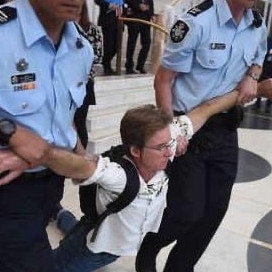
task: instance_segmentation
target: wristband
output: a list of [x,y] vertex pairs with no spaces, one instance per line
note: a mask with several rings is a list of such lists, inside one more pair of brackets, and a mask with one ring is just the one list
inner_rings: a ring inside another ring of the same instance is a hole
[[254,80],[258,82],[259,80],[259,75],[252,72],[247,72],[247,74],[246,75],[250,77]]
[[185,139],[190,140],[192,137],[194,133],[193,130],[193,125],[190,119],[190,118],[185,115],[180,115],[182,116],[174,117],[173,120],[173,124],[177,126],[178,128],[178,132],[177,134],[181,136],[187,138]]

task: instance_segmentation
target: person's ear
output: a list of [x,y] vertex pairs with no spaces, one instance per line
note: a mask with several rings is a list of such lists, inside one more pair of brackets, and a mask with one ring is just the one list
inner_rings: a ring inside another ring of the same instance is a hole
[[135,146],[131,146],[130,148],[130,152],[133,157],[139,158],[140,156],[140,148],[139,148]]

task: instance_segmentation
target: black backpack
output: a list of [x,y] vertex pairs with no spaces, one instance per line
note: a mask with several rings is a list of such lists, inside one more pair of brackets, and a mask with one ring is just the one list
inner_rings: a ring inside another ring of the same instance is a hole
[[79,190],[80,208],[84,215],[80,220],[86,225],[84,226],[88,225],[88,231],[94,228],[93,234],[91,239],[92,243],[95,239],[99,228],[104,219],[109,215],[113,213],[116,213],[123,209],[133,201],[139,192],[140,184],[139,176],[135,167],[130,161],[124,158],[124,155],[128,154],[128,147],[122,145],[118,145],[120,146],[113,147],[109,150],[101,154],[104,157],[109,157],[110,161],[113,161],[121,165],[126,173],[127,179],[126,185],[123,191],[116,200],[108,204],[106,210],[102,214],[98,215],[96,208],[96,195],[98,184],[93,184],[85,186],[80,186]]

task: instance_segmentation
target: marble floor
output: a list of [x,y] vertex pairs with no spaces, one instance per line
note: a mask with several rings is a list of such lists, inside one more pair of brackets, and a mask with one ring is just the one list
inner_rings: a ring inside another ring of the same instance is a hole
[[[253,104],[246,108],[244,120],[239,131],[239,143],[240,147],[238,175],[234,187],[229,209],[220,227],[206,251],[200,260],[196,267],[196,272],[272,272],[272,178],[271,174],[272,156],[272,106],[267,105],[266,101],[262,101],[258,108]],[[80,213],[77,192],[77,187],[67,181],[65,189],[65,193],[62,204],[80,217]],[[115,263],[98,271],[102,272],[134,272],[134,258],[131,257],[121,258]],[[48,228],[49,237],[53,247],[57,246],[61,235],[52,222]],[[160,252],[157,260],[158,266],[158,272],[161,272],[171,245]]]

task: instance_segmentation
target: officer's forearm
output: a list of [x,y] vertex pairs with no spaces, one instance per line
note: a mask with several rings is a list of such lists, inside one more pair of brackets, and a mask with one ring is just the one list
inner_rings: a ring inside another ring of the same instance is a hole
[[269,98],[267,99],[272,99],[272,78],[271,78],[264,80],[258,83],[258,87],[257,96],[262,97]]
[[51,169],[55,172],[61,175],[77,179],[86,179],[92,175],[96,167],[96,163],[94,160],[90,160],[84,157],[62,149],[50,146],[47,142],[40,137],[31,132],[23,127],[17,126],[17,130],[11,138],[9,143],[12,150],[19,156],[28,162],[33,168],[37,165],[43,165]]
[[97,164],[96,160],[89,157],[84,156],[84,157],[68,151],[59,148],[51,147],[42,159],[42,164],[47,167],[51,169],[55,172],[61,175],[75,179],[83,180],[89,178],[94,172],[96,168]]
[[27,129],[17,125],[16,127],[16,131],[12,136],[9,141],[9,145],[10,149],[20,157],[29,163],[31,167],[34,167],[41,164],[41,160],[44,155],[48,150],[49,146],[47,142],[40,137],[35,134]]
[[169,70],[165,69],[164,67],[160,66],[155,76],[154,82],[154,86],[157,106],[162,108],[167,112],[171,114],[172,114],[173,109],[172,108],[172,92],[171,94],[172,85],[176,75],[176,72]]

